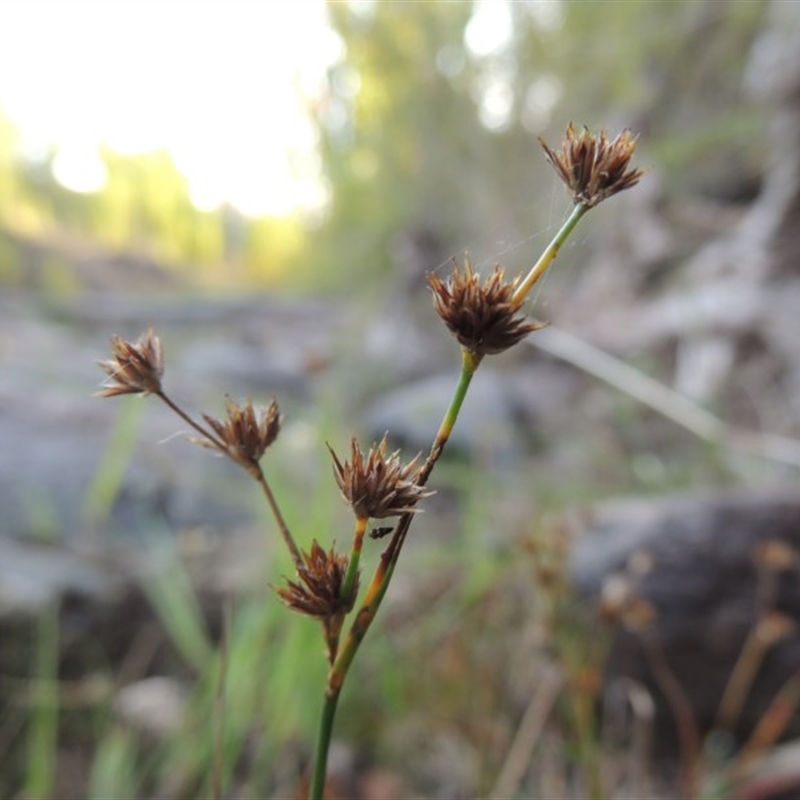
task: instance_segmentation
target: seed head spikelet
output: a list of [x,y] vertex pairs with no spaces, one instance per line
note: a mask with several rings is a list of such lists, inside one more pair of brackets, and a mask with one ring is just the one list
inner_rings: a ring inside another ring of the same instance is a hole
[[432,291],[434,308],[447,327],[463,347],[477,355],[494,354],[499,353],[515,345],[529,334],[543,327],[543,323],[528,321],[520,311],[525,298],[513,298],[518,279],[507,281],[503,270],[498,264],[491,275],[482,283],[472,267],[469,257],[465,256],[463,271],[459,270],[457,263],[453,260],[453,271],[444,282],[434,273],[428,274],[428,284]]
[[140,394],[145,395],[161,393],[161,379],[164,371],[162,346],[160,340],[151,327],[134,343],[126,341],[117,335],[111,338],[112,359],[97,362],[100,367],[108,376],[97,396],[106,397],[128,394]]
[[[269,406],[255,408],[250,400],[241,405],[229,397],[226,404],[226,420],[221,420],[203,413],[203,418],[224,445],[229,454],[235,460],[245,464],[258,462],[266,450],[276,439],[280,430],[281,419],[277,403],[274,399]],[[203,439],[192,440],[204,447],[216,447],[216,444]]]
[[387,455],[387,435],[382,440],[372,446],[365,456],[361,450],[355,437],[351,440],[351,459],[342,463],[333,450],[329,447],[333,463],[333,472],[339,489],[357,517],[361,519],[382,519],[416,511],[417,502],[433,493],[416,484],[418,455],[404,466],[399,459],[399,450]]
[[297,567],[298,581],[287,581],[286,587],[278,587],[276,590],[281,599],[291,608],[308,616],[325,620],[350,610],[355,593],[348,599],[349,607],[342,595],[342,588],[348,562],[346,555],[336,554],[333,548],[326,552],[314,539],[310,552],[302,554],[302,563]]
[[635,185],[644,173],[638,169],[629,169],[630,161],[634,152],[637,138],[627,128],[610,140],[604,130],[594,136],[585,126],[578,135],[571,122],[567,128],[560,152],[555,152],[540,138],[540,143],[548,160],[567,187],[575,204],[582,204],[591,208],[611,196]]

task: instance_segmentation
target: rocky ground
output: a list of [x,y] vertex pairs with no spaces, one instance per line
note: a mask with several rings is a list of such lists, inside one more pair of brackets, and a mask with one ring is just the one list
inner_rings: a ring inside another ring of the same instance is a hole
[[[61,606],[65,674],[79,668],[81,641],[101,642],[109,658],[123,660],[140,628],[156,623],[142,578],[157,573],[164,550],[153,542],[164,540],[188,563],[212,630],[218,626],[219,597],[263,583],[264,525],[249,485],[229,465],[188,443],[185,426],[155,401],[136,398],[102,400],[92,396],[103,378],[94,361],[106,357],[111,334],[134,337],[152,323],[165,341],[168,391],[192,407],[219,412],[225,391],[235,397],[278,398],[284,410],[289,454],[317,477],[320,406],[362,435],[378,437],[387,431],[409,452],[424,448],[450,395],[456,350],[416,298],[366,316],[366,336],[353,332],[353,308],[320,300],[269,296],[214,301],[179,296],[117,295],[106,292],[52,302],[33,295],[3,296],[0,318],[0,621],[5,641],[28,641],[35,616],[57,598]],[[674,752],[673,712],[650,668],[632,613],[644,606],[653,612],[651,631],[688,692],[704,730],[714,727],[725,683],[748,637],[762,625],[786,621],[762,655],[765,665],[747,691],[732,728],[745,740],[781,686],[800,666],[797,626],[800,606],[792,588],[800,542],[800,499],[792,492],[777,494],[741,483],[748,475],[724,447],[722,461],[735,466],[716,472],[718,483],[742,486],[732,497],[702,484],[678,500],[645,501],[580,515],[571,578],[591,608],[613,603],[620,623],[605,677],[610,688],[623,678],[641,682],[657,701],[657,737],[664,749]],[[609,422],[615,393],[578,368],[532,346],[479,372],[452,442],[451,454],[498,475],[543,474],[544,492],[563,483],[577,485],[640,433],[653,441],[630,448],[669,465],[671,440],[678,431],[678,450],[693,438],[648,412],[623,424]],[[167,634],[162,634],[162,656],[154,655],[146,678],[121,690],[115,708],[131,725],[171,729],[186,690],[173,672]],[[777,593],[764,602],[759,552],[776,541],[788,547],[784,565],[775,568]],[[536,493],[518,500],[508,534],[493,532],[493,544],[508,547],[522,519],[533,519],[549,503]],[[625,494],[629,469],[605,465],[588,495],[602,496],[604,483]],[[28,662],[24,646],[3,648],[2,671],[23,675]],[[780,488],[793,467],[775,467],[766,483]],[[622,356],[641,332],[628,325],[629,337],[616,346]],[[401,332],[405,332],[403,354],[386,369]],[[339,447],[350,436],[338,431]]]
[[[755,202],[739,207],[697,200],[666,210],[659,175],[654,172],[634,191],[613,199],[618,211],[592,233],[592,248],[562,254],[583,264],[549,277],[543,313],[554,329],[480,368],[456,429],[430,512],[462,550],[457,530],[474,510],[458,469],[468,466],[492,502],[481,536],[487,548],[510,552],[535,529],[571,530],[567,575],[585,613],[599,614],[612,627],[611,650],[602,675],[604,697],[621,696],[625,712],[648,720],[658,753],[685,756],[713,729],[726,730],[723,759],[756,732],[767,742],[786,737],[790,755],[739,797],[775,797],[796,791],[798,778],[792,741],[800,732],[795,688],[800,670],[800,599],[796,590],[800,548],[800,494],[796,491],[800,429],[799,279],[800,154],[799,49],[780,19],[790,6],[777,4],[771,43],[752,70],[747,89],[773,119],[770,160]],[[111,335],[134,338],[152,324],[164,340],[168,392],[191,409],[220,413],[226,395],[279,400],[285,417],[277,475],[298,493],[294,506],[309,511],[305,493],[327,477],[324,442],[343,450],[353,431],[368,440],[389,433],[409,453],[426,448],[447,402],[458,362],[457,348],[435,321],[424,287],[389,286],[382,295],[331,299],[265,293],[243,297],[191,296],[165,279],[152,264],[134,281],[130,263],[83,264],[83,291],[64,297],[42,292],[36,281],[0,296],[0,694],[8,701],[29,673],[37,617],[58,601],[62,676],[113,695],[113,708],[127,724],[158,737],[181,716],[190,676],[153,609],[152,595],[163,559],[179,557],[186,565],[212,636],[220,632],[220,598],[264,583],[263,562],[271,556],[257,493],[230,465],[189,443],[187,427],[153,399],[92,397],[103,377],[95,362],[108,356]],[[149,654],[135,681],[98,688],[80,672],[87,643],[115,668],[133,652]],[[453,569],[435,577],[424,591],[398,575],[389,617],[413,613],[415,598],[444,594],[465,571]],[[434,768],[452,796],[474,796],[473,771],[458,785],[452,764],[475,764],[467,749]],[[387,776],[367,774],[383,788],[360,790],[365,797],[391,794]],[[505,686],[505,701],[522,713],[528,699]],[[521,786],[523,772],[504,771],[506,785]]]

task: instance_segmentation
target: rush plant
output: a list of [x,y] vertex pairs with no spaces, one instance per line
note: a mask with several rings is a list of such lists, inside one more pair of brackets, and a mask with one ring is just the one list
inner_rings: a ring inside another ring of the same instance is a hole
[[[151,328],[134,343],[112,338],[112,358],[98,363],[108,377],[98,395],[105,397],[130,394],[155,395],[198,433],[197,444],[217,451],[242,467],[260,487],[294,563],[296,577],[277,589],[278,596],[291,609],[320,621],[329,663],[309,795],[312,800],[323,800],[328,755],[338,700],[352,663],[384,599],[409,531],[421,504],[432,493],[426,485],[448,441],[473,377],[485,357],[506,351],[544,325],[526,318],[524,307],[530,291],[547,270],[582,217],[602,201],[636,184],[643,173],[630,165],[637,139],[626,129],[611,140],[603,131],[595,135],[585,128],[578,133],[570,123],[559,152],[540,141],[546,157],[568,189],[573,202],[572,212],[528,273],[509,280],[499,265],[482,281],[466,256],[462,267],[454,261],[451,274],[444,280],[432,273],[427,276],[435,310],[461,347],[461,374],[427,455],[403,461],[398,450],[390,453],[386,437],[364,450],[353,437],[348,457],[342,458],[329,447],[335,480],[355,519],[349,553],[313,541],[307,553],[298,547],[261,466],[262,457],[280,433],[281,417],[276,401],[262,408],[229,400],[223,420],[204,414],[198,421],[170,399],[163,386],[164,365],[161,341]],[[366,540],[385,543],[373,575],[365,583],[360,572],[361,554]],[[370,521],[390,519],[393,524],[370,529]]]

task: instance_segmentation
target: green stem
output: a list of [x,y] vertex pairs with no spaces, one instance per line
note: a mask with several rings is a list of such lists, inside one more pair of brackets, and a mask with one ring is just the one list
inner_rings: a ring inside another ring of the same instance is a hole
[[[388,547],[381,556],[380,562],[365,594],[363,603],[330,670],[318,735],[311,789],[308,800],[322,800],[323,794],[328,753],[338,697],[354,657],[376,614],[385,595],[404,540],[414,514],[406,513],[401,516]],[[417,484],[424,487],[449,438],[461,409],[473,376],[481,361],[481,356],[465,349],[462,353],[462,368],[460,377],[452,398],[432,445],[428,456],[417,478]],[[357,564],[356,547],[344,582],[346,589],[353,562]],[[358,541],[358,527],[355,535]]]
[[339,695],[339,691],[333,692],[329,691],[326,692],[324,705],[319,727],[316,747],[314,767],[308,800],[323,800],[327,767],[327,761],[336,709]]
[[417,479],[419,485],[425,485],[432,470],[452,432],[473,377],[482,359],[482,355],[464,348],[462,352],[462,367],[460,377],[449,406],[440,425],[428,456]]
[[548,246],[522,282],[515,290],[512,297],[515,301],[525,297],[533,286],[542,276],[557,256],[561,247],[570,235],[580,220],[591,207],[581,203],[576,205],[569,216]]
[[341,593],[341,598],[348,608],[352,607],[352,600],[358,574],[358,570],[363,541],[368,521],[368,518],[357,518],[352,549],[347,571],[343,583]]

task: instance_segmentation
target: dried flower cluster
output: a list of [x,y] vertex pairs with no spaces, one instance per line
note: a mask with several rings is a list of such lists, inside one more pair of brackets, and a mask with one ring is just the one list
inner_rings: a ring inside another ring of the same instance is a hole
[[641,633],[650,628],[657,618],[657,612],[654,606],[642,596],[634,580],[628,575],[617,573],[608,577],[602,585],[598,609],[601,620],[608,622],[619,622],[629,631]]
[[118,336],[113,336],[111,342],[113,359],[97,362],[100,367],[108,376],[97,396],[110,397],[127,394],[159,394],[161,390],[161,379],[164,371],[162,346],[158,337],[151,328],[134,343],[127,342]]
[[452,274],[444,282],[434,273],[428,274],[428,283],[433,293],[434,308],[461,345],[477,355],[494,354],[499,353],[515,345],[530,333],[543,327],[543,323],[530,322],[519,312],[524,302],[524,298],[514,299],[513,294],[518,281],[505,281],[502,267],[498,265],[482,285],[467,256],[465,256],[464,271],[460,271],[454,260]]
[[636,144],[636,137],[627,129],[620,132],[613,140],[609,140],[605,131],[593,136],[585,126],[578,136],[571,122],[567,129],[560,153],[555,152],[540,138],[540,142],[548,160],[567,187],[575,203],[593,207],[609,197],[635,185],[644,173],[638,169],[628,169]]
[[[256,409],[249,400],[242,407],[229,397],[226,406],[227,418],[223,421],[206,414],[202,416],[224,445],[229,455],[235,460],[245,464],[257,463],[266,450],[277,438],[280,428],[280,415],[277,402],[273,400],[269,406]],[[217,447],[214,443],[204,439],[194,439],[197,443],[207,447]]]
[[351,592],[349,598],[344,599],[342,589],[347,568],[348,560],[346,556],[336,554],[332,548],[327,552],[314,540],[310,553],[303,553],[303,564],[299,566],[297,571],[300,582],[288,581],[285,588],[280,587],[276,589],[279,596],[290,608],[306,615],[326,621],[338,615],[349,611],[357,592]]
[[359,519],[382,519],[416,511],[416,503],[433,493],[418,485],[416,481],[419,470],[417,466],[418,456],[405,465],[401,464],[398,451],[386,454],[387,435],[380,442],[373,445],[365,457],[354,437],[351,442],[351,460],[342,464],[333,450],[329,447],[333,462],[334,476],[343,496]]
[[[545,324],[529,320],[522,311],[526,296],[552,263],[562,245],[586,211],[611,196],[635,185],[643,173],[629,166],[637,139],[626,129],[610,140],[604,131],[594,136],[585,128],[578,134],[570,123],[560,151],[553,151],[540,139],[545,155],[569,190],[576,207],[526,276],[507,281],[500,264],[482,281],[467,256],[461,269],[454,259],[452,272],[444,281],[435,274],[427,275],[435,310],[462,347],[462,374],[425,461],[420,465],[420,454],[403,464],[397,451],[387,452],[388,434],[364,452],[353,437],[348,460],[341,461],[329,445],[335,482],[356,518],[350,554],[338,554],[333,546],[327,552],[315,539],[307,553],[297,546],[259,462],[280,433],[281,419],[277,402],[261,407],[228,399],[223,417],[203,414],[200,422],[174,402],[161,387],[164,370],[161,343],[151,328],[132,344],[115,335],[112,340],[112,359],[98,362],[107,377],[98,395],[105,397],[129,394],[155,395],[200,436],[195,442],[221,453],[245,469],[260,487],[294,563],[297,577],[274,589],[288,608],[318,620],[323,628],[330,667],[309,796],[319,800],[324,797],[327,758],[337,701],[354,655],[374,619],[387,588],[411,522],[421,500],[434,493],[424,487],[450,436],[474,373],[485,355],[502,353]],[[658,615],[654,606],[641,595],[633,575],[616,576],[604,585],[599,609],[605,618],[619,622],[646,640]],[[369,535],[374,539],[393,533],[380,558],[345,639],[343,626],[358,597],[361,556],[369,520],[399,517],[392,527],[375,527]],[[537,563],[537,578],[551,592],[554,608],[563,593],[565,540],[557,540],[551,561]],[[760,565],[778,571],[796,567],[798,556],[780,543],[771,543],[755,555]],[[787,620],[773,614],[759,621],[758,637],[767,645],[785,636],[790,629]],[[588,666],[572,675],[584,696],[597,696],[600,672]]]

